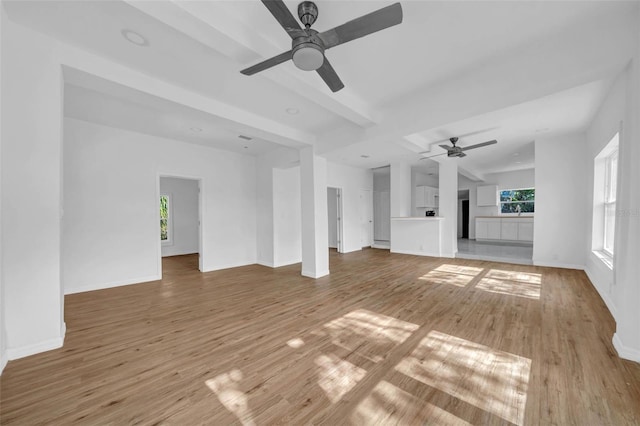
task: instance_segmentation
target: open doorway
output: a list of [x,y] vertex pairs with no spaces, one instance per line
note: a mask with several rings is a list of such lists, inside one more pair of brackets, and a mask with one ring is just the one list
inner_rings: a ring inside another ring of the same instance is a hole
[[342,190],[339,188],[328,187],[327,190],[328,225],[328,240],[330,249],[335,249],[340,253],[344,252],[343,246],[342,229]]
[[458,230],[457,235],[458,239],[469,239],[469,190],[458,190]]
[[181,273],[188,271],[202,271],[201,218],[200,179],[161,175],[158,180],[160,227],[159,231],[160,247],[160,271],[163,276],[174,272]]

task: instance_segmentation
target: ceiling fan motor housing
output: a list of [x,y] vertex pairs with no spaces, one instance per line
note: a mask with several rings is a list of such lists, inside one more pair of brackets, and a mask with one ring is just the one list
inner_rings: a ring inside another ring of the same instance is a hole
[[318,14],[318,9],[314,2],[308,1],[302,1],[298,6],[298,14],[299,18],[304,26],[308,28],[316,21]]
[[305,35],[301,35],[292,40],[292,55],[294,64],[299,68],[306,71],[312,71],[317,69],[324,63],[324,46],[322,42],[317,36],[318,32],[312,29],[304,30]]

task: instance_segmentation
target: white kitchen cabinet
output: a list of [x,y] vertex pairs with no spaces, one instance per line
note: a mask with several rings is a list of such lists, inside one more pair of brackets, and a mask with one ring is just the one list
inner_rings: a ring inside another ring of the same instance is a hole
[[532,221],[530,222],[519,222],[518,225],[518,238],[516,238],[520,241],[533,241],[533,223]]
[[497,240],[510,241],[533,242],[533,218],[529,217],[478,217],[476,220],[476,240]]
[[438,195],[439,191],[438,188],[435,188],[427,186],[416,186],[415,192],[416,208],[434,208],[438,207]]
[[505,240],[514,240],[512,241],[518,240],[518,232],[519,228],[518,223],[513,220],[506,220],[501,222],[501,230],[500,239]]
[[488,185],[484,186],[477,186],[477,206],[498,206],[498,189],[497,185]]

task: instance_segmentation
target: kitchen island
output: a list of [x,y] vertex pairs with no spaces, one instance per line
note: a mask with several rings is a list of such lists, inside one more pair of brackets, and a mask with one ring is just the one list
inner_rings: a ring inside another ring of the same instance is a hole
[[395,253],[410,254],[414,255],[442,257],[442,223],[444,219],[441,217],[391,217],[391,239],[390,252]]

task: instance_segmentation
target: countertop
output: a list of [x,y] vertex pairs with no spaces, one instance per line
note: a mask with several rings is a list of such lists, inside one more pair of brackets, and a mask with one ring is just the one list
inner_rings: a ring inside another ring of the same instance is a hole
[[518,216],[503,215],[501,216],[475,216],[475,218],[480,218],[501,219],[532,219],[535,217],[532,215],[524,216],[526,215]]
[[443,217],[433,216],[428,217],[424,216],[426,217],[392,217],[391,220],[395,220],[416,221],[424,221],[424,220],[428,221],[439,220],[443,220],[444,218]]

